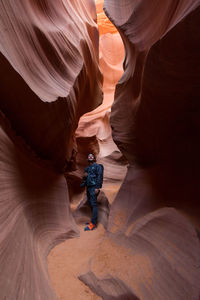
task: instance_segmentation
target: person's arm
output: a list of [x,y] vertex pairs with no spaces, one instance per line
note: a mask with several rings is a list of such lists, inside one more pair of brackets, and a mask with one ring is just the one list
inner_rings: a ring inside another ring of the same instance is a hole
[[88,173],[87,174],[87,169],[86,167],[83,175],[82,182],[80,185],[80,187],[82,187],[86,186]]
[[96,194],[100,192],[98,191],[102,188],[103,174],[103,166],[101,165],[97,165],[97,179],[96,186],[95,190]]

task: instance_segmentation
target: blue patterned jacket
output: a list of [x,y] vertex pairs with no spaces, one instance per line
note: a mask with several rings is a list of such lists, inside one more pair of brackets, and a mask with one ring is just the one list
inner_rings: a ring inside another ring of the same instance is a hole
[[86,167],[84,173],[85,171],[88,175],[87,177],[83,176],[83,178],[82,182],[80,186],[82,187],[86,186],[87,187],[94,187],[97,189],[98,189],[102,187],[103,179],[103,173],[104,169],[103,165],[95,163],[93,163],[93,164]]

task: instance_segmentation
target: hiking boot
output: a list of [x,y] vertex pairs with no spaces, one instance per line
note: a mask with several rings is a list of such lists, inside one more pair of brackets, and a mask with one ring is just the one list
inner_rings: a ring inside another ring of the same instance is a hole
[[84,229],[84,231],[91,231],[95,229],[96,227],[96,225],[92,224],[94,223],[89,222],[88,227],[87,225]]

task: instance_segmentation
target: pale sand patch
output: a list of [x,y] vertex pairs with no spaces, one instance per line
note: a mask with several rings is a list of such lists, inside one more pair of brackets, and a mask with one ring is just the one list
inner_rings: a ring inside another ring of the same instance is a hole
[[83,273],[84,269],[87,272],[89,260],[93,257],[96,251],[99,247],[102,240],[105,234],[105,229],[100,223],[96,230],[89,232],[84,232],[84,226],[80,226],[80,237],[68,240],[60,244],[54,248],[51,252],[48,257],[48,268],[52,285],[59,300],[97,300],[102,298],[95,294],[85,285],[77,278],[79,274]]

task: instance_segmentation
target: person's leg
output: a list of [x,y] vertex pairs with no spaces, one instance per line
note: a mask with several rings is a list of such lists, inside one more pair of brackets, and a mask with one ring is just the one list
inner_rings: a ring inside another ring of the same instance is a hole
[[95,188],[90,188],[89,192],[90,194],[90,202],[92,209],[92,218],[91,220],[92,224],[97,225],[98,211],[97,196],[95,193]]
[[[90,194],[88,186],[87,188],[87,201],[89,206],[91,210],[91,214],[92,212],[92,208],[90,200]],[[89,225],[91,221],[89,222],[84,223],[87,225]]]
[[92,209],[90,198],[90,192],[88,187],[87,190],[87,201],[91,209]]

